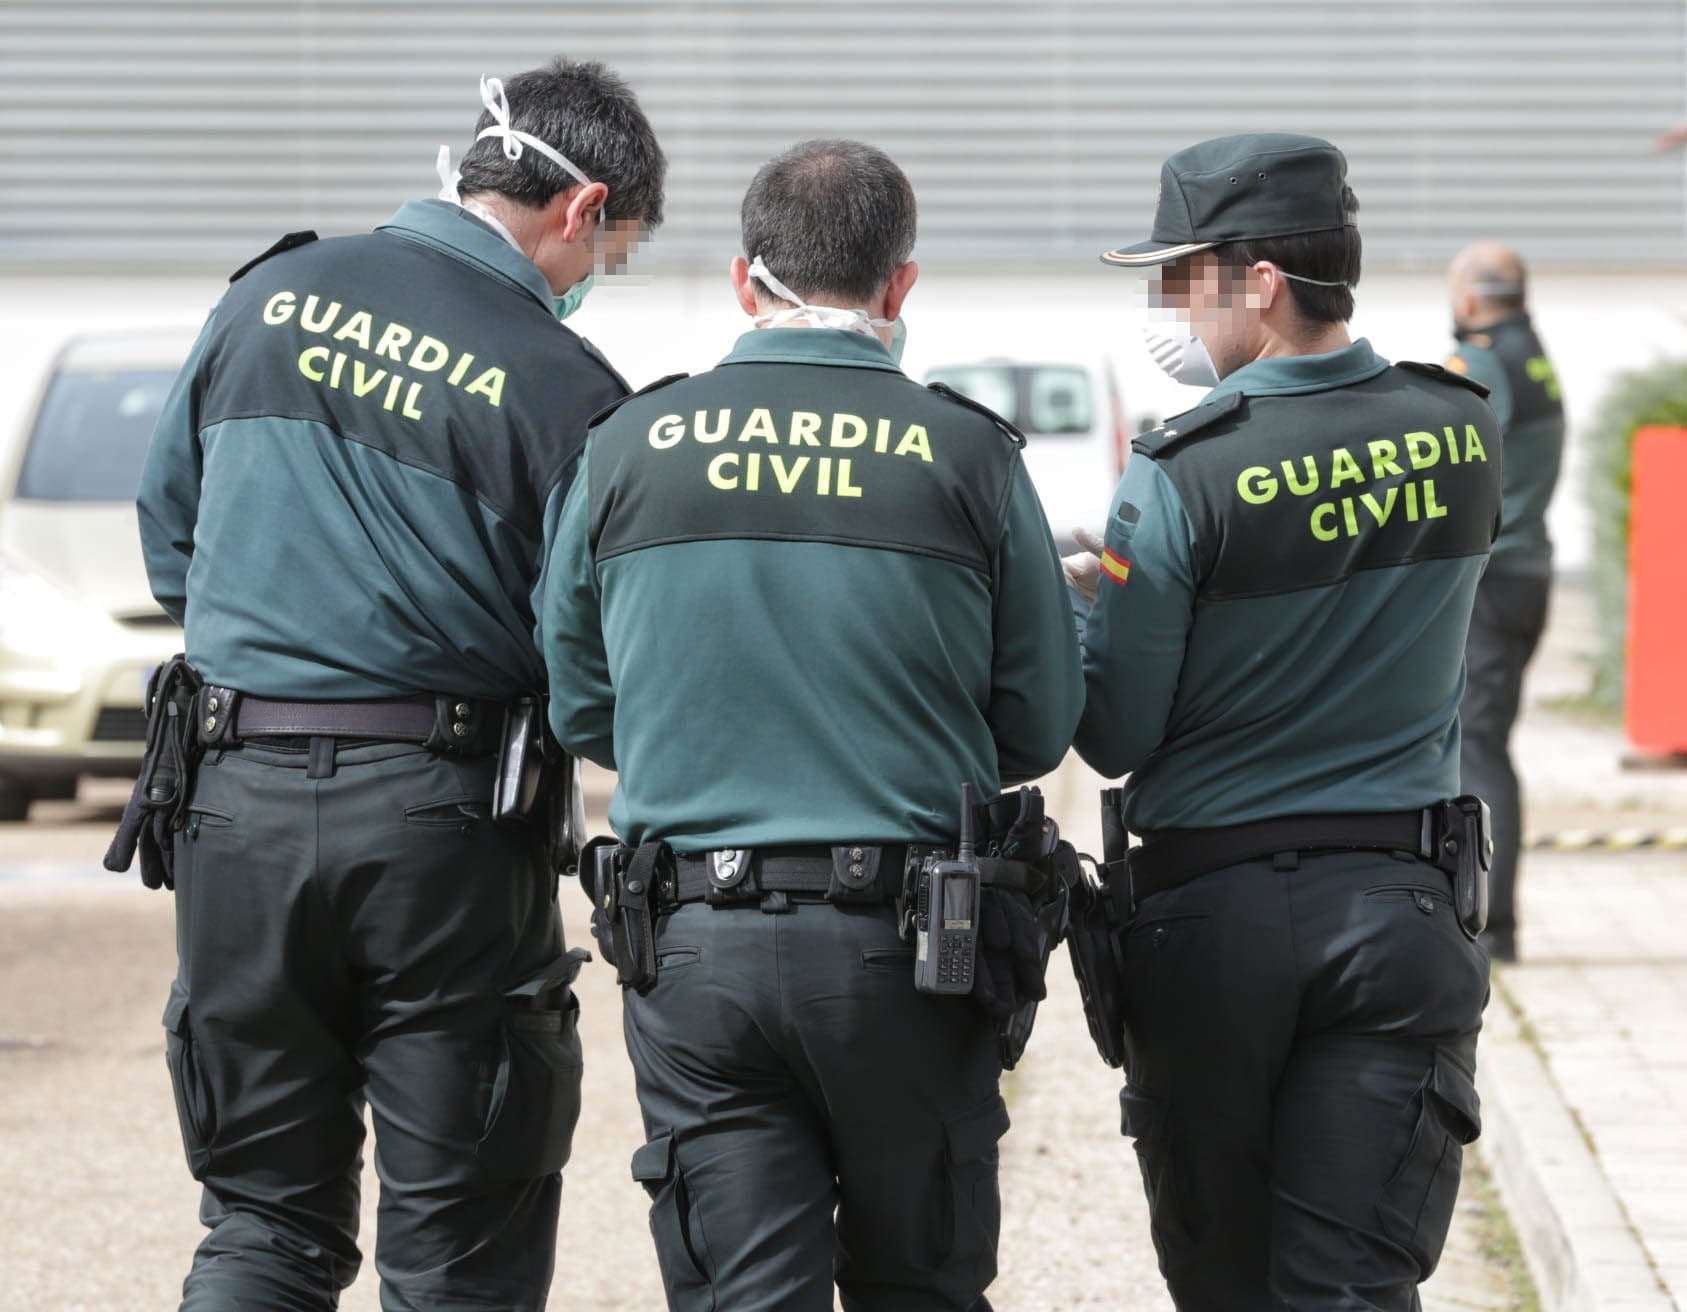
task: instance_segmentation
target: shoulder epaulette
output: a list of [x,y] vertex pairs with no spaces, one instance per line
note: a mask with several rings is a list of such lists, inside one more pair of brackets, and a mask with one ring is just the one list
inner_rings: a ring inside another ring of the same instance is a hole
[[596,361],[623,389],[632,390],[626,380],[599,349],[587,338],[580,336],[578,339],[586,354]]
[[1017,427],[989,408],[942,382],[934,382],[926,385],[930,390],[987,418],[1018,447],[1025,447],[1026,439]]
[[614,413],[623,405],[636,397],[642,396],[660,389],[690,376],[682,372],[662,377],[644,387],[613,402],[594,414],[588,422],[587,428],[595,427]]
[[1188,438],[1211,425],[1234,414],[1242,405],[1245,398],[1242,392],[1231,392],[1215,401],[1209,401],[1166,420],[1157,428],[1137,436],[1132,443],[1132,450],[1151,457],[1162,455]]
[[270,247],[235,271],[228,279],[231,284],[237,281],[252,269],[273,256],[318,240],[316,232],[309,230],[287,233]]
[[1414,361],[1395,361],[1396,366],[1428,378],[1461,386],[1474,392],[1485,399],[1490,395],[1490,388],[1466,375],[1458,373],[1438,364]]

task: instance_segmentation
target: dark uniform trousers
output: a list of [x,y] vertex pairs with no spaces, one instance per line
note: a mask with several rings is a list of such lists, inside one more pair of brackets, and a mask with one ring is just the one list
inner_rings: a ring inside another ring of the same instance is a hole
[[648,994],[625,993],[624,1024],[648,1141],[634,1156],[633,1173],[652,1198],[650,1223],[673,1312],[831,1312],[834,1278],[846,1312],[987,1311],[999,1226],[998,1141],[1008,1125],[993,1030],[974,1002],[915,993],[911,946],[900,939],[890,908],[797,902],[787,914],[689,904],[664,917],[658,936],[659,978]]
[[1544,630],[1549,603],[1550,577],[1487,572],[1478,584],[1466,650],[1467,686],[1460,708],[1462,791],[1480,796],[1491,808],[1494,851],[1490,869],[1489,930],[1505,937],[1516,931],[1516,886],[1522,824],[1519,782],[1510,753],[1510,736],[1519,711],[1524,673]]
[[454,761],[408,745],[342,746],[328,776],[303,753],[249,746],[205,759],[177,853],[178,973],[165,1016],[168,1056],[190,1168],[204,1186],[201,1219],[209,1229],[184,1286],[184,1310],[330,1310],[359,1267],[357,1232],[364,1101],[372,1109],[381,1193],[376,1259],[385,1310],[541,1309],[551,1279],[561,1176],[579,1109],[580,1048],[553,884],[529,837],[488,821],[492,759]]
[[1419,1308],[1417,1285],[1436,1265],[1456,1201],[1463,1148],[1480,1130],[1473,1061],[1489,974],[1486,952],[1465,937],[1455,917],[1448,877],[1426,864],[1380,852],[1286,856],[1228,867],[1143,900],[1126,940],[1128,1083],[1122,1094],[1124,1132],[1135,1137],[1160,1265],[1180,1312],[1245,1312]]

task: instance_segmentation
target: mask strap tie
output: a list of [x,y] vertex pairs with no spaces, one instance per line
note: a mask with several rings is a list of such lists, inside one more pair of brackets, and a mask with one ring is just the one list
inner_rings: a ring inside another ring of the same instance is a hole
[[[477,134],[476,141],[491,137],[499,139],[506,159],[514,162],[522,157],[524,145],[534,150],[571,176],[581,185],[590,185],[592,180],[581,170],[558,151],[537,137],[513,128],[506,94],[500,78],[483,76],[479,79],[483,107],[493,116],[494,122]],[[458,203],[461,173],[451,168],[449,147],[441,144],[436,159],[436,171],[442,184],[438,198]]]

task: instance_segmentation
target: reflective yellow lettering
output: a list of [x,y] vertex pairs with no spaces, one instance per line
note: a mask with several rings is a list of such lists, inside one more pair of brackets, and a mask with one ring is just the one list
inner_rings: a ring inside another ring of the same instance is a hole
[[334,355],[329,376],[329,385],[334,388],[339,388],[345,365],[349,357],[344,352],[339,352]]
[[736,473],[729,480],[722,471],[730,464],[735,469],[740,458],[740,454],[734,451],[723,451],[712,458],[708,466],[707,473],[708,481],[715,487],[721,490],[734,490],[738,484]]
[[777,482],[782,493],[789,494],[794,491],[807,467],[810,462],[810,457],[806,456],[797,457],[792,467],[788,471],[780,454],[772,454],[769,458]]
[[851,482],[851,458],[841,458],[838,463],[836,495],[840,497],[861,497],[862,490]]
[[832,457],[820,457],[818,461],[817,484],[816,495],[821,496],[829,496],[831,491],[831,475]]
[[412,382],[407,392],[402,412],[403,417],[414,420],[419,420],[424,416],[417,405],[417,399],[423,386],[420,382]]
[[1384,525],[1390,516],[1399,492],[1398,487],[1389,487],[1380,505],[1372,493],[1367,492],[1361,495],[1361,500],[1369,511],[1378,526]]
[[497,408],[501,403],[501,395],[505,380],[505,371],[497,367],[490,367],[464,389],[467,394],[479,394],[486,397],[489,405]]
[[1405,486],[1407,517],[1408,522],[1415,522],[1419,521],[1418,486],[1415,482],[1408,482]]
[[396,404],[399,389],[402,384],[402,377],[396,373],[391,376],[391,381],[382,407],[389,411],[393,410]]
[[449,348],[437,338],[425,335],[416,343],[408,362],[413,371],[434,372],[444,367],[450,356]]
[[1288,489],[1295,495],[1300,496],[1308,495],[1318,490],[1319,486],[1318,472],[1313,456],[1309,455],[1302,458],[1306,472],[1306,479],[1304,484],[1296,480],[1293,462],[1285,460],[1281,463]]
[[747,442],[754,438],[761,438],[771,445],[778,445],[778,433],[768,409],[758,407],[751,412],[738,438],[738,442]]
[[313,372],[309,362],[314,361],[326,361],[330,353],[329,348],[321,346],[304,349],[298,359],[298,366],[301,374],[314,381],[322,382],[325,376],[318,364],[318,370]]
[[366,311],[357,311],[333,335],[335,340],[354,340],[364,350],[370,349],[370,336],[372,328],[372,315]]
[[448,383],[454,386],[459,385],[476,356],[471,353],[467,353],[460,358],[447,379]]
[[1432,479],[1426,479],[1424,483],[1424,518],[1431,519],[1445,517],[1448,513],[1448,509],[1438,504],[1435,497],[1435,486]]
[[659,450],[672,448],[682,440],[686,432],[686,427],[681,415],[669,414],[661,417],[654,421],[648,433],[649,444],[654,448]]
[[1443,430],[1449,462],[1455,464],[1460,462],[1459,452],[1453,428],[1447,425]]
[[1332,454],[1331,477],[1330,485],[1332,489],[1346,482],[1364,482],[1364,474],[1350,452],[1345,448],[1337,447]]
[[898,456],[916,454],[926,463],[933,463],[926,429],[921,425],[910,425],[898,445],[894,454]]
[[1339,535],[1338,529],[1333,526],[1327,529],[1320,528],[1320,519],[1326,514],[1333,521],[1336,514],[1336,504],[1327,502],[1315,506],[1310,517],[1311,530],[1314,536],[1322,541],[1335,541]]
[[375,348],[375,354],[385,356],[396,362],[402,363],[402,348],[410,343],[413,337],[412,331],[401,324],[391,322],[383,332]]
[[372,375],[366,373],[364,362],[360,360],[353,360],[353,393],[360,397],[368,395],[387,377],[387,371],[383,368],[375,370]]
[[1252,466],[1243,470],[1237,478],[1237,487],[1238,495],[1250,504],[1261,505],[1270,502],[1278,492],[1278,483],[1267,468],[1262,466]]
[[1465,447],[1464,458],[1466,462],[1479,460],[1485,463],[1487,459],[1484,445],[1475,426],[1467,425],[1465,431]]
[[1355,538],[1358,534],[1358,527],[1353,498],[1348,496],[1342,500],[1342,510],[1348,536]]
[[326,332],[332,325],[342,308],[339,302],[332,302],[325,313],[319,313],[320,298],[313,294],[307,298],[300,316],[301,326],[308,331],[319,333]]
[[283,324],[290,320],[294,311],[296,302],[295,294],[290,291],[279,291],[272,296],[266,304],[262,313],[263,320],[266,324],[275,325]]
[[798,445],[821,446],[817,436],[822,423],[822,418],[818,413],[798,411],[792,413],[789,445]]
[[[867,434],[867,424],[861,417],[850,414],[833,414],[830,432],[830,446],[834,448],[852,448],[864,444]],[[849,432],[846,437],[846,425]]]
[[708,411],[695,411],[693,423],[693,434],[700,443],[710,444],[721,442],[727,435],[731,413],[731,409],[720,409],[715,412],[716,422],[714,429],[707,428],[705,422]]
[[1406,434],[1404,438],[1412,468],[1416,470],[1433,466],[1439,459],[1440,454],[1439,445],[1433,434],[1421,431]]
[[877,423],[874,448],[877,453],[887,453],[890,433],[891,420],[887,418],[880,418]]
[[1369,442],[1368,447],[1372,463],[1372,478],[1379,480],[1386,475],[1399,475],[1404,472],[1401,466],[1397,463],[1398,447],[1396,443],[1387,439],[1377,439]]
[[748,454],[744,484],[745,490],[753,492],[759,490],[759,480],[761,456],[759,452],[753,451]]

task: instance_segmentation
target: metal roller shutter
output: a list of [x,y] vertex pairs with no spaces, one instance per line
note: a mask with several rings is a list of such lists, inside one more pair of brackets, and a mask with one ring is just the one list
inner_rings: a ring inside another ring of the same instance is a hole
[[736,205],[756,165],[804,135],[852,135],[882,144],[910,173],[922,202],[921,259],[1022,269],[1080,261],[1144,228],[1161,158],[1202,136],[1267,127],[1325,134],[1347,150],[1372,266],[1431,264],[1468,239],[1492,235],[1517,240],[1537,263],[1637,265],[1684,255],[1684,156],[1653,154],[1652,136],[1684,116],[1687,26],[1682,0],[1491,0],[1487,3],[1345,0],[1161,4],[1094,0],[1025,4],[993,0],[560,3],[556,0],[73,0],[0,3],[0,271],[230,268],[287,229],[362,230],[410,196],[432,194],[436,144],[466,145],[481,73],[510,74],[555,52],[605,59],[635,85],[671,156],[669,222],[651,254],[661,267],[711,266],[736,250]]

